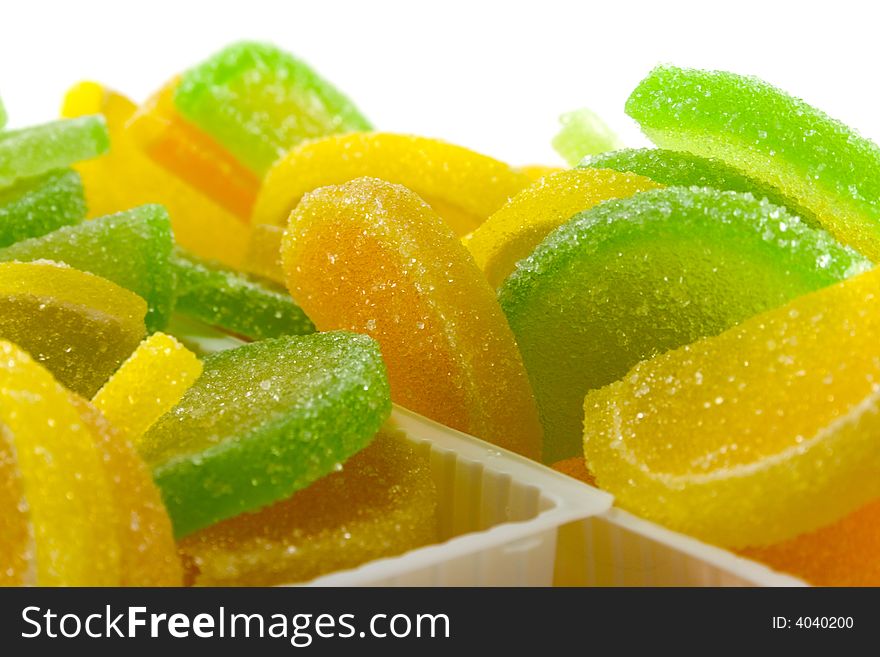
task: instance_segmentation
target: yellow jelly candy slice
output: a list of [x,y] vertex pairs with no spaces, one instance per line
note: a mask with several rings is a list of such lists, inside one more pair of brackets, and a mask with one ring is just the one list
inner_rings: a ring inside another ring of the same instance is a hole
[[111,140],[110,152],[100,157],[74,166],[83,179],[90,218],[119,212],[133,207],[151,203],[161,203],[168,210],[177,242],[200,256],[219,260],[231,266],[237,266],[241,261],[247,240],[247,226],[239,219],[196,189],[164,169],[148,157],[126,129],[126,125],[138,107],[122,95],[93,82],[83,82],[68,90],[61,113],[67,118],[100,112],[105,117]]
[[329,572],[354,567],[369,560],[396,555],[437,540],[437,494],[426,455],[418,454],[393,432],[386,429],[379,433],[370,445],[344,463],[341,470],[328,475],[290,498],[253,513],[246,513],[204,529],[183,539],[180,544],[190,580],[197,585],[268,585],[305,581]]
[[9,429],[0,422],[0,510],[0,587],[21,586],[34,582],[30,567],[32,558],[31,551],[31,538],[27,502],[24,494],[23,483],[16,459],[13,438]]
[[639,363],[619,381],[588,394],[585,401],[585,450],[587,465],[601,487],[615,495],[619,504],[645,517],[717,544],[734,547],[759,546],[775,543],[833,522],[880,495],[880,306],[880,269],[875,269],[756,316],[721,334]]
[[528,177],[531,181],[537,181],[549,175],[563,171],[564,169],[560,167],[544,165],[525,165],[518,168],[519,171]]
[[466,249],[443,220],[414,193],[402,186],[364,177],[339,186],[322,188],[308,195],[293,212],[281,252],[290,292],[320,331],[343,328],[370,335],[379,342],[388,371],[392,400],[439,422],[533,458],[539,457],[542,434],[531,389],[514,338],[494,293]]
[[284,229],[280,226],[268,224],[253,224],[242,267],[246,271],[279,283],[284,284],[285,279],[281,261],[281,245]]
[[68,388],[87,397],[92,396],[136,347],[145,334],[144,319],[147,308],[146,302],[135,294],[103,278],[46,260],[26,263],[16,262],[0,263],[0,338],[14,342],[26,350]]
[[153,423],[177,404],[186,391],[200,375],[202,370],[201,361],[174,338],[158,331],[144,340],[94,397],[93,403],[116,429],[120,429],[129,440],[138,445],[142,436]]
[[497,288],[513,270],[518,261],[529,256],[548,234],[570,219],[575,214],[610,199],[629,197],[636,193],[662,187],[645,177],[633,174],[597,169],[572,169],[553,174],[526,188],[494,214],[466,239],[465,243],[493,287]]
[[93,406],[78,396],[71,394],[71,399],[84,425],[88,429],[101,456],[115,514],[114,522],[119,544],[120,586],[180,586],[183,581],[183,570],[173,537],[171,522],[149,469],[126,436],[113,427]]
[[880,500],[875,500],[832,524],[783,542],[760,548],[747,548],[740,551],[744,556],[761,561],[778,570],[788,572],[819,586],[880,586]]
[[252,217],[252,223],[286,224],[287,218],[304,194],[320,187],[340,184],[364,176],[379,178],[408,187],[421,196],[450,226],[460,236],[468,234],[519,191],[531,182],[528,177],[503,163],[465,148],[429,138],[386,133],[351,133],[307,142],[292,150],[269,170],[258,196]]
[[0,341],[0,424],[7,448],[5,471],[12,467],[7,461],[13,454],[20,483],[12,485],[23,491],[25,503],[15,507],[19,520],[26,514],[31,548],[22,560],[20,555],[11,565],[2,564],[2,570],[20,568],[23,561],[28,563],[27,571],[17,576],[26,583],[44,586],[102,586],[118,584],[120,575],[119,548],[114,519],[115,509],[101,454],[96,448],[90,432],[70,400],[70,394],[42,367],[33,361],[22,349],[7,341]]

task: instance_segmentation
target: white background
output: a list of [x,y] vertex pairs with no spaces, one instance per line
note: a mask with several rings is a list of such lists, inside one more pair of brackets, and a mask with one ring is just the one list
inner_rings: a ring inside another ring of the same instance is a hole
[[268,39],[302,57],[349,95],[379,129],[442,137],[518,164],[559,161],[549,145],[561,113],[584,105],[601,114],[630,146],[644,143],[635,125],[622,112],[627,94],[648,70],[659,62],[756,74],[812,103],[880,141],[880,9],[870,2],[680,2],[565,2],[550,0],[523,2],[372,2],[249,0],[204,2],[159,0],[135,2],[5,0],[0,7],[0,92],[14,126],[55,118],[64,89],[80,79],[95,79],[141,100],[170,76],[233,40],[248,38]]

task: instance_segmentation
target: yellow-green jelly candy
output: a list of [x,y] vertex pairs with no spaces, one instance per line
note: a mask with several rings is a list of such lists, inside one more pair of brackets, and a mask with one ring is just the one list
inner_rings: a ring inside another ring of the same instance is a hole
[[105,152],[109,146],[109,136],[104,119],[100,116],[84,116],[74,119],[67,119],[12,131],[0,132],[0,187],[5,187],[21,179],[35,176],[60,168],[66,167],[76,162],[93,158]]
[[46,234],[63,226],[75,224],[86,216],[86,205],[83,188],[79,175],[71,169],[62,169],[39,176],[22,180],[8,187],[0,188],[0,248],[21,240]]
[[269,281],[258,280],[240,272],[225,267],[217,263],[201,259],[178,248],[172,256],[172,261],[178,286],[177,311],[205,323],[251,339],[257,340],[285,335],[302,335],[314,332],[314,325],[294,301],[285,289]]
[[345,332],[331,332],[301,336],[289,336],[257,342],[206,357],[202,374],[174,409],[159,419],[144,436],[139,448],[161,490],[178,537],[246,511],[254,510],[287,497],[328,473],[370,442],[391,411],[388,381],[377,343],[367,336]]
[[77,269],[98,275],[134,292],[149,304],[145,322],[148,331],[155,331],[164,328],[170,316],[174,300],[175,282],[170,262],[173,245],[173,236],[169,217],[165,209],[158,205],[148,205],[70,226],[66,226],[42,236],[18,242],[0,250],[0,261],[33,261],[42,259],[63,262]]
[[639,361],[705,336],[715,335],[757,313],[870,268],[869,261],[822,231],[810,228],[784,209],[746,194],[702,188],[668,188],[610,201],[577,215],[547,237],[527,259],[521,261],[499,290],[499,297],[519,345],[538,402],[545,433],[544,458],[549,463],[581,453],[583,401],[586,392],[615,381]]
[[716,189],[751,193],[757,198],[765,198],[773,204],[783,206],[810,226],[821,227],[813,211],[787,196],[770,184],[750,177],[718,159],[703,157],[686,152],[663,149],[638,149],[622,149],[585,158],[578,166],[584,168],[599,168],[639,174],[666,186],[691,186],[710,187]]
[[242,42],[231,45],[183,74],[174,95],[174,103],[180,113],[223,145],[244,164],[259,175],[263,175],[275,160],[303,140],[339,133],[368,130],[372,127],[349,100],[305,63],[273,45],[255,42]]
[[626,104],[626,112],[639,123],[647,136],[660,146],[720,159],[774,186],[812,212],[829,232],[874,260],[880,259],[880,147],[819,110],[757,78],[730,73],[661,66],[651,71],[632,93]]

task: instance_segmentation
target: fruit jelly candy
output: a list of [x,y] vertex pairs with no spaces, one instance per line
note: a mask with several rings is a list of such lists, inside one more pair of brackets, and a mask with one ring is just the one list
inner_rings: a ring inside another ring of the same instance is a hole
[[196,319],[177,312],[169,323],[168,333],[180,341],[182,345],[201,358],[218,352],[236,348],[251,342],[231,335]]
[[587,465],[601,487],[614,495],[618,504],[642,516],[710,542],[734,548],[769,545],[827,525],[880,496],[880,446],[876,439],[880,426],[880,269],[876,269],[800,298],[750,319],[726,332],[642,362],[615,383],[590,393],[585,400],[584,445]]
[[415,194],[402,186],[364,177],[339,186],[322,188],[306,196],[293,212],[281,252],[290,290],[320,330],[343,328],[372,335],[381,346],[395,402],[451,427],[536,459],[540,455],[541,435],[535,404],[516,344],[492,290],[464,246],[438,215]]
[[580,451],[583,396],[590,390],[615,381],[640,360],[726,329],[755,314],[871,267],[865,258],[838,243],[822,231],[810,228],[781,208],[747,194],[700,188],[670,188],[639,193],[627,199],[608,201],[576,216],[549,236],[510,274],[498,294],[517,340],[540,409],[545,435],[545,456],[550,463],[576,454]]
[[51,262],[42,261],[30,263],[10,262],[0,264],[0,338],[17,343],[48,369],[65,387],[90,398],[136,347],[145,334],[143,321],[147,304],[135,294],[103,278]]
[[275,160],[302,141],[337,133],[370,130],[371,126],[351,102],[305,63],[268,43],[240,42],[229,46],[183,74],[174,96],[174,103],[183,116],[217,140],[260,177],[264,175]]
[[341,331],[305,336],[288,336],[260,341],[206,357],[203,373],[174,409],[158,420],[144,436],[140,449],[162,492],[178,538],[245,511],[254,510],[285,498],[332,471],[337,465],[367,445],[391,411],[386,371],[377,344],[369,338]]
[[750,177],[718,159],[702,157],[691,153],[662,149],[643,148],[639,149],[625,149],[597,155],[584,159],[579,166],[585,168],[613,169],[617,171],[635,173],[649,178],[665,186],[692,186],[709,187],[722,190],[752,193],[757,198],[765,198],[774,204],[784,207],[811,226],[820,227],[820,223],[813,212],[768,183]]
[[551,466],[553,469],[592,486],[596,485],[595,479],[586,467],[585,458],[581,455],[579,455],[558,461]]
[[285,280],[284,274],[281,262],[281,245],[284,229],[280,226],[265,224],[254,224],[251,229],[248,245],[243,261],[242,268],[247,271],[284,285]]
[[468,234],[531,182],[528,176],[497,160],[462,147],[423,137],[386,133],[354,133],[308,142],[287,154],[268,173],[255,205],[251,223],[286,225],[289,215],[305,193],[323,186],[341,184],[356,178],[367,176],[406,186],[422,197],[450,226],[460,236]]
[[174,106],[173,98],[179,79],[174,79],[138,108],[128,123],[127,128],[132,136],[152,159],[241,219],[247,222],[261,180],[243,165],[223,147],[207,134],[181,117]]
[[0,515],[0,587],[21,586],[28,584],[28,576],[31,558],[30,532],[27,503],[24,494],[22,477],[17,464],[11,432],[0,422],[0,507],[3,511]]
[[158,203],[168,209],[176,242],[203,257],[219,260],[232,267],[240,263],[247,240],[247,228],[239,219],[197,190],[159,166],[141,150],[126,129],[126,124],[136,109],[135,105],[122,95],[90,81],[74,86],[66,95],[62,112],[66,117],[99,112],[105,117],[112,142],[111,150],[99,158],[77,164],[74,168],[82,175],[90,217],[99,217],[147,204]]
[[314,332],[314,325],[294,301],[286,290],[267,281],[263,282],[217,264],[199,259],[178,249],[172,257],[178,288],[177,311],[251,339],[261,339],[286,335],[300,335]]
[[42,235],[63,226],[77,223],[86,216],[86,207],[83,188],[79,175],[71,169],[60,169],[37,177],[24,179],[8,187],[0,188],[0,247],[4,247],[17,241]]
[[[71,393],[72,403],[79,413],[83,424],[90,431],[101,458],[115,514],[112,520],[119,543],[120,586],[180,586],[183,581],[182,565],[175,544],[170,520],[150,471],[128,438],[108,422],[96,408],[83,399]],[[111,519],[102,519],[109,524]]]
[[100,116],[83,116],[75,119],[63,120],[17,130],[0,133],[0,187],[8,186],[21,179],[40,175],[55,169],[66,167],[78,161],[94,158],[107,150],[109,145],[109,138],[104,119]]
[[44,259],[60,262],[107,279],[138,294],[149,304],[145,322],[148,330],[163,328],[167,323],[174,303],[175,285],[170,262],[173,243],[173,236],[168,215],[163,207],[151,204],[75,225],[63,227],[51,233],[17,243],[0,250],[0,261],[28,261]]
[[561,129],[552,141],[552,145],[558,154],[571,166],[577,165],[584,157],[621,148],[623,144],[618,137],[601,118],[590,109],[584,108],[564,114],[560,118]]
[[163,333],[155,333],[144,340],[98,392],[92,401],[96,408],[130,441],[138,445],[144,433],[163,415],[172,409],[180,400],[185,391],[196,381],[202,370],[201,361],[174,338]]
[[371,444],[345,462],[340,470],[329,474],[291,497],[259,511],[240,515],[186,537],[179,545],[190,577],[195,585],[270,585],[306,581],[330,572],[352,568],[371,560],[396,555],[437,541],[437,494],[427,456],[416,452],[390,429],[382,429]]
[[662,66],[654,69],[635,89],[626,104],[626,112],[640,124],[645,134],[660,146],[720,159],[774,186],[812,211],[830,233],[874,260],[880,259],[880,147],[818,110],[759,79],[729,73]]
[[[79,413],[70,400],[70,394],[48,372],[17,346],[7,341],[0,341],[0,425],[5,444],[4,469],[18,476],[18,492],[23,494],[13,521],[27,523],[28,547],[11,564],[3,563],[0,570],[16,569],[27,563],[26,571],[14,576],[24,583],[45,586],[116,585],[119,581],[120,550],[113,520],[114,506],[101,455]],[[5,532],[0,541],[10,540]]]
[[589,170],[573,169],[550,175],[526,188],[494,214],[464,241],[493,288],[499,287],[515,267],[518,261],[529,256],[547,235],[579,212],[590,208],[608,199],[626,197],[641,191],[659,188],[659,185],[642,176],[605,170]]
[[5,126],[7,119],[7,115],[4,104],[0,98],[0,130]]
[[778,570],[788,572],[817,585],[826,586],[880,586],[880,500],[873,500],[839,520],[816,530],[776,544],[760,548],[746,548],[740,551],[743,556],[763,562]]

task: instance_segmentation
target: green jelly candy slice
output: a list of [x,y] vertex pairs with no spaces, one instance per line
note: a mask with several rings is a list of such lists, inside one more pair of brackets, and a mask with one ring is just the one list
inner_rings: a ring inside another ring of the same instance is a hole
[[370,130],[371,126],[350,101],[306,64],[287,53],[269,44],[250,42],[243,42],[229,46],[206,61],[183,74],[175,95],[175,105],[182,115],[212,136],[258,175],[263,175],[277,158],[303,140],[339,133]]
[[712,158],[706,158],[686,152],[661,149],[624,149],[590,157],[581,162],[579,167],[608,169],[639,174],[665,186],[695,186],[750,193],[759,199],[764,197],[773,204],[783,206],[811,226],[820,227],[820,223],[813,212],[768,183],[751,178],[720,160]]
[[559,155],[571,166],[575,166],[585,157],[621,148],[623,144],[618,137],[602,119],[592,111],[586,108],[564,114],[560,118],[561,128],[552,141],[552,145]]
[[720,332],[753,315],[872,267],[864,257],[837,242],[825,232],[809,227],[784,209],[747,194],[709,189],[673,187],[606,202],[576,216],[551,234],[510,274],[498,294],[518,343],[539,405],[545,432],[544,457],[549,463],[581,453],[583,402],[586,393],[621,378],[637,361]]
[[140,452],[152,469],[179,537],[219,521],[287,497],[332,471],[370,442],[391,411],[390,392],[378,345],[368,336],[344,332],[331,332],[301,336],[289,336],[257,342],[206,357],[203,373],[174,409],[157,421],[144,437]]
[[33,178],[24,179],[8,187],[0,188],[0,248],[21,240],[43,235],[63,226],[79,223],[86,215],[86,205],[83,188],[79,175],[74,170],[64,169]]
[[286,290],[267,281],[258,280],[216,263],[203,260],[178,248],[172,258],[178,286],[176,311],[206,323],[248,338],[257,340],[285,335],[302,335],[314,332],[314,325],[294,301]]
[[20,179],[36,176],[57,169],[66,167],[76,162],[93,158],[105,152],[109,147],[109,137],[104,118],[96,115],[58,121],[18,130],[0,133],[0,187],[8,186]]
[[640,123],[645,134],[660,146],[720,159],[774,186],[812,212],[829,232],[874,260],[880,260],[880,148],[851,129],[798,99],[756,78],[721,72],[685,69],[663,66],[654,69],[635,89],[626,104],[626,112]]
[[170,261],[173,245],[173,236],[168,215],[164,208],[158,205],[148,205],[71,226],[66,226],[42,236],[18,242],[0,250],[0,262],[50,260],[66,263],[72,267],[98,275],[134,292],[148,303],[148,308],[145,323],[149,331],[159,330],[167,324],[174,304],[175,285]]

